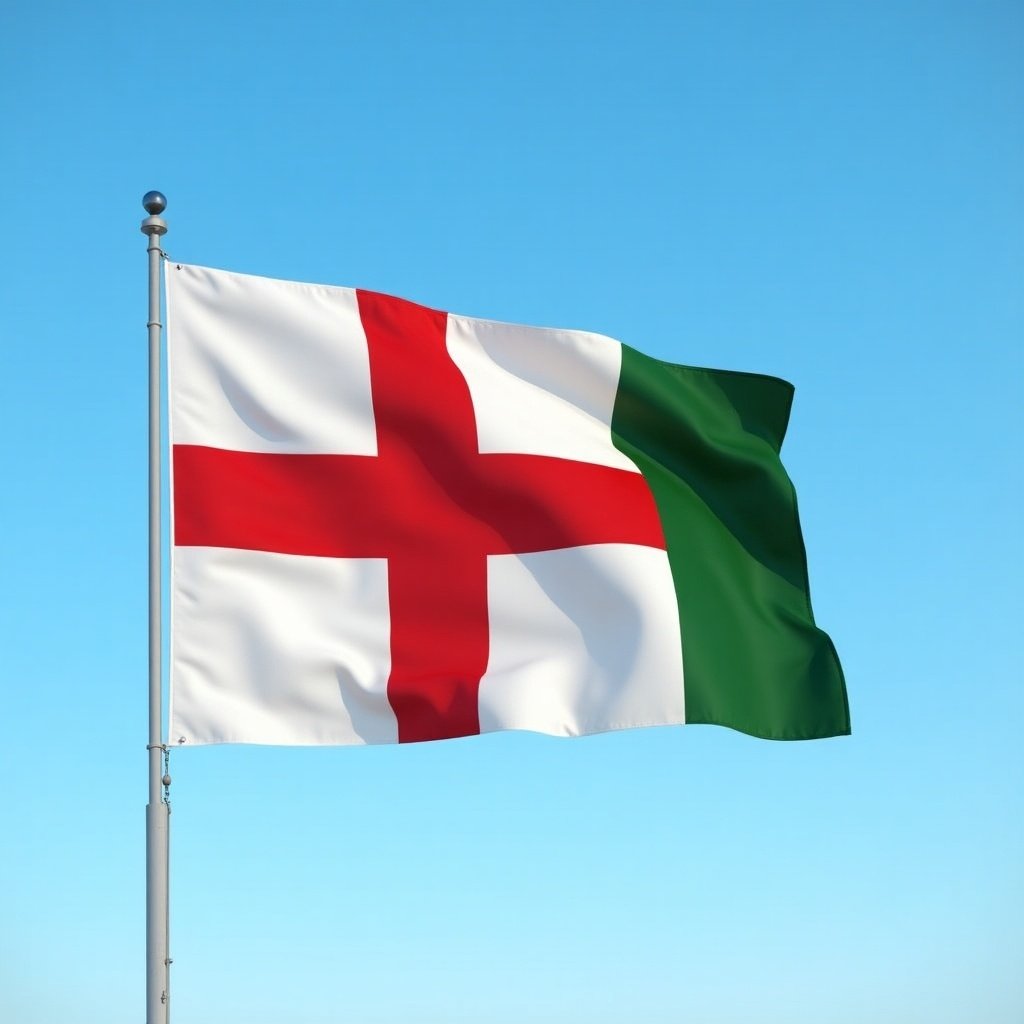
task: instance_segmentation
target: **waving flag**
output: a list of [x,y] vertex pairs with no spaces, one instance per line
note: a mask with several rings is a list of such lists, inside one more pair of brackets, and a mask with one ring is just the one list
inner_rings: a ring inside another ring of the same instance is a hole
[[600,334],[510,325],[446,313],[371,292],[281,281],[170,263],[167,274],[173,521],[170,743],[350,744],[423,741],[511,728],[567,735],[663,724],[714,723],[768,738],[812,738],[849,732],[845,685],[831,640],[814,625],[794,493],[778,458],[793,395],[791,385],[774,378],[664,364]]

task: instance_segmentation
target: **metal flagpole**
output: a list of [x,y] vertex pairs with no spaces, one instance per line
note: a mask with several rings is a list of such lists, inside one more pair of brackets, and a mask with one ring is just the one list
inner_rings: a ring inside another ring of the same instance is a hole
[[160,215],[166,207],[166,199],[160,192],[150,191],[143,198],[143,206],[149,216],[142,221],[141,230],[148,237],[149,287],[148,337],[149,343],[149,675],[148,804],[146,810],[146,984],[147,1024],[167,1024],[169,1019],[168,876],[169,775],[161,774],[161,755],[165,753],[162,737],[161,549],[160,372],[160,346],[162,325],[160,318],[160,262],[163,255],[159,240],[168,228]]

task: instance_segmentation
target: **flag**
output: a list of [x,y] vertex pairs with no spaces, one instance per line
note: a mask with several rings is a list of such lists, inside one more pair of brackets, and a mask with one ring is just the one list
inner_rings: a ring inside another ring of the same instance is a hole
[[794,389],[779,378],[666,364],[598,333],[519,326],[451,314],[373,292],[268,279],[173,263],[167,265],[168,365],[172,506],[170,743],[355,744],[422,741],[514,728],[567,736],[652,725],[713,723],[765,738],[802,739],[849,732],[844,679],[832,642],[814,623],[794,491],[779,459]]

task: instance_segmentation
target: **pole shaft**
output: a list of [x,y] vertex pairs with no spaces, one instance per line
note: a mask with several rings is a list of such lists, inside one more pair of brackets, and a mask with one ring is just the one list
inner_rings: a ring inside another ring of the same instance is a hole
[[146,809],[147,919],[147,976],[146,980],[147,1024],[167,1024],[169,1017],[168,898],[168,830],[169,818],[167,806],[162,800],[155,804],[150,803]]
[[146,955],[147,1024],[167,1024],[169,1019],[168,888],[168,841],[169,807],[162,794],[161,757],[162,753],[161,518],[160,388],[161,323],[160,316],[160,265],[162,254],[159,239],[167,228],[160,218],[153,216],[143,222],[142,231],[148,235],[149,289],[148,341],[149,345],[149,587],[148,804],[146,810]]

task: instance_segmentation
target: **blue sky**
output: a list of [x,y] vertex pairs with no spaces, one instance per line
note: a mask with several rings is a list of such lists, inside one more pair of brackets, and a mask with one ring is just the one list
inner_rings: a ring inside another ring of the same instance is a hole
[[146,263],[139,197],[150,187],[166,192],[171,257],[250,273],[372,288],[464,314],[601,331],[667,360],[783,375],[798,387],[784,458],[799,491],[817,621],[833,635],[848,677],[854,729],[850,739],[778,745],[710,727],[644,730],[569,741],[517,733],[400,748],[301,750],[221,746],[173,757],[173,1019],[198,1024],[599,1022],[1009,1024],[1024,1019],[1024,755],[1022,749],[1020,458],[1024,301],[1024,6],[1007,2],[395,3],[38,3],[0,15],[0,238],[3,720],[0,852],[0,1019],[17,1024],[143,1020],[146,685]]

